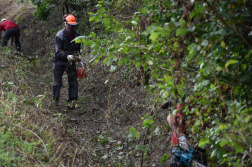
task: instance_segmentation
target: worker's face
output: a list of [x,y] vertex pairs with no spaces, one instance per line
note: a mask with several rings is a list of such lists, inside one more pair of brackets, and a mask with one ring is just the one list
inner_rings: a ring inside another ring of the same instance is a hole
[[76,25],[73,25],[65,24],[66,26],[66,30],[68,34],[73,34],[76,27]]

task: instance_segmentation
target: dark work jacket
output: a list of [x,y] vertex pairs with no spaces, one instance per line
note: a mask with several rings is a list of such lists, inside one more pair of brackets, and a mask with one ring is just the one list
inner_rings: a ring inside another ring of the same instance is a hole
[[[72,41],[67,33],[66,29],[64,29],[60,31],[56,34],[55,41],[55,51],[53,57],[53,62],[56,63],[58,62],[56,61],[64,62],[68,62],[67,56],[70,55],[72,55],[77,52],[80,52],[80,48],[81,44],[79,43],[74,43],[76,42],[69,43]],[[73,39],[80,35],[77,31],[74,31]]]

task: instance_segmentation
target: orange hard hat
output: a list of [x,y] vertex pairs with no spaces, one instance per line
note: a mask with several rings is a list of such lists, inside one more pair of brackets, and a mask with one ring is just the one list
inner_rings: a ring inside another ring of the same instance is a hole
[[71,14],[69,15],[65,16],[67,15],[64,16],[64,20],[67,24],[72,25],[77,25],[78,23],[77,24],[77,19],[74,17],[76,16],[74,16]]

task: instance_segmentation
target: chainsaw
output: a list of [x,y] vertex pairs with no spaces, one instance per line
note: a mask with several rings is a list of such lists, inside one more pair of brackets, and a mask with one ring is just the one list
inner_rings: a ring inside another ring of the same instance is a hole
[[86,77],[86,69],[85,71],[86,67],[86,63],[85,65],[82,61],[79,61],[78,63],[77,78],[81,78],[82,79]]
[[194,152],[195,151],[191,148],[190,147],[189,151],[187,151],[181,148],[177,147],[173,150],[172,149],[172,154],[174,154],[178,159],[179,157],[180,162],[183,162],[186,166],[191,167],[206,167],[206,166],[198,162],[193,160]]

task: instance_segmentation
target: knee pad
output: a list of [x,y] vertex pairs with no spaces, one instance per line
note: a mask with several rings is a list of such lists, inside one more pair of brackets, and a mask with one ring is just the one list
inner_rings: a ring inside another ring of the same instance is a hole
[[62,83],[55,82],[53,86],[56,87],[54,86],[58,87],[62,87]]

